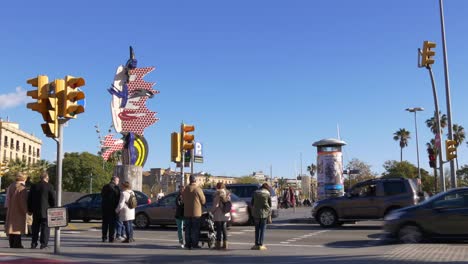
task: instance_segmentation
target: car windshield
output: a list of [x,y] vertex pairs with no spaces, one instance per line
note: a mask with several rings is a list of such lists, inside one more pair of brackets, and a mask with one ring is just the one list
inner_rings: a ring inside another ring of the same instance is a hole
[[447,195],[447,192],[442,192],[440,193],[439,193],[420,203],[422,205],[426,204],[431,203],[434,201],[439,199],[445,195]]
[[[251,186],[228,186],[227,189],[239,197],[247,198],[252,197],[253,193],[260,188],[258,187],[253,185]],[[270,188],[270,192],[271,196],[276,196],[275,192],[271,189]]]

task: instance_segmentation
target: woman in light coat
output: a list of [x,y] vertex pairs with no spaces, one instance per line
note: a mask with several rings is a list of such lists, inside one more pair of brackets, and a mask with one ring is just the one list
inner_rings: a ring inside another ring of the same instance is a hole
[[134,242],[133,233],[133,223],[132,223],[135,218],[135,209],[129,209],[128,205],[131,193],[134,193],[131,189],[130,183],[126,181],[122,185],[123,192],[121,192],[119,203],[117,209],[116,207],[116,212],[119,216],[119,220],[123,222],[127,238],[121,242],[126,243]]
[[224,203],[230,201],[230,197],[228,193],[225,188],[225,184],[218,182],[216,187],[217,189],[213,201],[213,205],[211,209],[213,215],[216,228],[216,242],[215,249],[221,249],[221,238],[223,242],[222,248],[226,250],[228,246],[227,237],[227,223],[230,219],[230,212],[226,213],[223,212],[224,208]]
[[6,218],[5,231],[9,238],[9,242],[10,248],[23,248],[21,240],[21,235],[25,234],[27,229],[26,221],[27,209],[27,191],[25,186],[25,182],[26,178],[22,173],[18,173],[16,177],[16,181],[9,186],[7,193],[7,211]]

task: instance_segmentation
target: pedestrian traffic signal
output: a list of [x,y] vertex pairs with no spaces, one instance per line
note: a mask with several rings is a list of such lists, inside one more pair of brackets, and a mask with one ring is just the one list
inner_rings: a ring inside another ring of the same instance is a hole
[[85,81],[83,78],[70,76],[69,75],[65,77],[65,86],[63,94],[63,98],[60,103],[63,104],[59,108],[61,109],[59,117],[70,118],[76,118],[76,114],[77,115],[85,111],[84,106],[78,103],[79,100],[84,100],[85,96],[84,92],[79,90],[78,88],[85,85]]
[[427,151],[429,155],[429,164],[431,168],[436,168],[436,161],[435,152],[433,148],[428,148]]
[[181,126],[182,142],[182,146],[181,146],[183,150],[190,150],[194,148],[194,144],[193,143],[194,139],[194,135],[192,134],[188,134],[188,132],[192,132],[196,129],[195,128],[193,125],[189,125],[183,124]]
[[431,50],[431,49],[436,47],[436,43],[428,41],[424,41],[423,45],[422,56],[422,60],[421,65],[425,67],[429,67],[432,64],[434,64],[434,61],[433,56],[435,56],[435,51]]
[[181,153],[180,142],[181,136],[180,138],[180,133],[173,132],[172,134],[171,132],[171,162],[181,162]]
[[456,142],[455,140],[447,140],[445,141],[446,145],[446,151],[447,161],[453,160],[453,159],[457,157],[457,153]]

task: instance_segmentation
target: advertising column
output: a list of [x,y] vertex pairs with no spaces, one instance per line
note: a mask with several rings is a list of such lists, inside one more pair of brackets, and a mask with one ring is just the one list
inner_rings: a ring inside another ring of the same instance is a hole
[[325,139],[312,144],[317,147],[317,195],[319,200],[331,197],[344,196],[343,167],[343,160],[341,148],[346,142],[335,139]]

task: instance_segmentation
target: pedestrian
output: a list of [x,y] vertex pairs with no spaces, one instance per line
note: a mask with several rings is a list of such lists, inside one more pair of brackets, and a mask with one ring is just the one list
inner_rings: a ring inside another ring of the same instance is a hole
[[261,187],[256,191],[254,193],[252,197],[251,203],[253,207],[252,210],[252,215],[254,219],[255,227],[255,245],[250,249],[255,250],[264,250],[268,249],[263,245],[264,238],[264,234],[266,229],[267,221],[270,216],[271,212],[271,201],[270,188],[268,183],[263,183]]
[[226,250],[228,248],[227,233],[227,223],[230,219],[230,212],[225,213],[224,207],[226,202],[230,201],[230,196],[226,190],[224,183],[218,182],[216,186],[216,190],[213,201],[213,205],[210,211],[213,213],[216,230],[216,240],[215,249],[221,249],[221,238],[223,242],[222,249]]
[[178,237],[179,243],[181,248],[184,248],[184,229],[183,231],[184,225],[184,211],[183,194],[185,187],[183,186],[179,186],[179,190],[178,194],[176,198],[176,212],[175,216],[177,227]]
[[[101,191],[101,196],[102,200],[101,204],[102,212],[102,242],[106,242],[107,238],[110,243],[114,243],[114,238],[116,227],[116,222],[119,220],[115,211],[118,205],[120,197],[120,190],[118,186],[119,182],[119,177],[113,176],[111,180],[108,184],[104,185]],[[117,232],[117,235],[121,235],[121,233]]]
[[205,196],[201,188],[196,184],[196,180],[195,176],[191,175],[189,179],[190,183],[185,189],[183,193],[184,211],[184,222],[186,226],[185,233],[185,247],[190,250],[191,248],[196,249],[201,247],[198,244],[199,240],[200,224],[202,212],[202,207],[206,201]]
[[122,191],[120,196],[120,200],[115,212],[119,214],[119,218],[123,223],[125,230],[126,235],[126,239],[121,242],[124,243],[130,243],[135,241],[133,237],[133,223],[132,223],[135,218],[135,208],[130,208],[129,205],[131,195],[135,196],[134,192],[131,189],[131,184],[127,181],[122,184]]
[[27,215],[27,191],[25,186],[25,182],[26,178],[20,171],[16,176],[15,182],[10,185],[7,190],[7,209],[5,223],[5,233],[8,235],[10,248],[24,248],[21,239],[21,235],[25,234],[27,229],[26,221]]
[[288,190],[289,194],[289,196],[290,200],[288,201],[291,205],[293,208],[294,213],[296,210],[296,195],[294,189],[290,186]]
[[[47,223],[47,209],[55,206],[55,193],[53,187],[49,182],[49,177],[47,172],[43,172],[40,176],[40,182],[32,185],[28,197],[28,211],[33,214],[32,231],[32,237],[31,248],[33,249],[37,248],[38,244],[38,238],[40,243],[40,249],[45,249],[48,247],[48,243],[50,234],[50,229]],[[40,234],[40,240],[39,237],[39,232]]]

